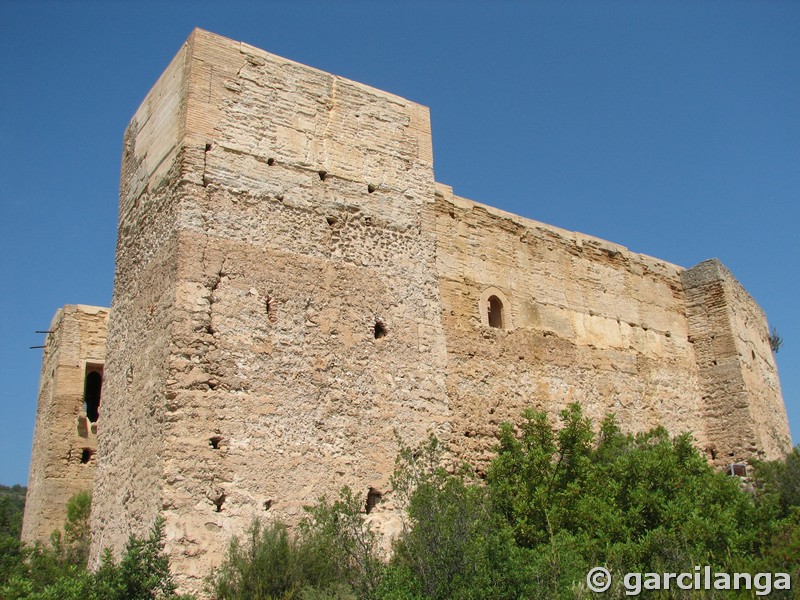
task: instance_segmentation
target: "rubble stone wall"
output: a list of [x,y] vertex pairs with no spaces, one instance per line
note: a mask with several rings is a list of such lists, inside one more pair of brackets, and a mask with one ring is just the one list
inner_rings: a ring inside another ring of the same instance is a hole
[[[685,314],[685,297],[679,267],[630,251],[621,246],[526,219],[452,195],[451,189],[440,185],[437,200],[438,260],[448,360],[448,392],[454,417],[453,445],[472,463],[486,465],[492,454],[494,435],[503,421],[518,420],[526,406],[547,411],[556,422],[560,411],[572,402],[579,402],[589,416],[598,421],[612,411],[627,430],[636,432],[662,425],[674,433],[690,430],[701,447],[707,445],[694,351]],[[486,291],[503,298],[504,324],[499,328],[488,325]]]
[[108,367],[110,423],[100,446],[106,458],[98,483],[93,511],[93,557],[108,545],[118,550],[129,532],[143,534],[158,513],[164,517],[168,551],[181,584],[196,591],[211,566],[219,561],[232,533],[241,533],[255,516],[298,521],[305,506],[348,485],[366,498],[370,490],[386,493],[399,440],[416,445],[431,432],[446,437],[450,430],[434,230],[423,227],[423,217],[435,199],[428,109],[400,98],[197,30],[182,52],[183,74],[167,73],[156,89],[184,90],[181,103],[167,102],[161,91],[144,105],[153,105],[148,121],[136,116],[127,137],[136,157],[148,123],[181,123],[160,128],[164,137],[183,131],[175,149],[150,131],[147,139],[174,163],[169,171],[160,160],[146,185],[141,174],[148,157],[123,163],[122,213]]
[[766,317],[761,309],[719,261],[709,260],[683,272],[682,277],[687,294],[686,313],[690,328],[690,340],[695,348],[702,401],[698,419],[704,423],[708,434],[710,458],[719,464],[727,464],[756,456],[769,459],[778,458],[791,450],[791,440],[776,367],[770,345]]

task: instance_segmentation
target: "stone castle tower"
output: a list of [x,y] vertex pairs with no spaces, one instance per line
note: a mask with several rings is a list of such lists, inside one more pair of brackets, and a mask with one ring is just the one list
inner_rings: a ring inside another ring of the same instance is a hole
[[76,493],[92,490],[96,461],[97,431],[108,323],[108,309],[81,305],[69,305],[57,311],[50,325],[43,357],[24,519],[21,539],[26,542],[47,541],[52,532],[61,528],[65,522],[67,501]]
[[[454,195],[451,188],[434,181],[429,109],[399,97],[268,54],[250,46],[196,29],[140,106],[125,135],[113,304],[109,320],[92,514],[92,552],[95,562],[104,547],[120,550],[131,533],[143,534],[159,514],[165,518],[168,551],[181,585],[196,591],[234,533],[242,533],[254,516],[297,521],[304,506],[347,485],[374,501],[387,492],[399,438],[411,446],[434,432],[480,472],[490,459],[496,427],[531,405],[555,414],[570,402],[579,401],[589,416],[599,419],[611,410],[631,432],[662,425],[674,433],[690,430],[710,460],[723,465],[755,455],[775,458],[790,448],[788,425],[763,312],[723,266],[713,259],[687,270],[604,241],[532,221]],[[376,526],[390,528],[393,512],[376,509]],[[59,465],[34,447],[34,464]],[[56,423],[39,418],[36,435]]]

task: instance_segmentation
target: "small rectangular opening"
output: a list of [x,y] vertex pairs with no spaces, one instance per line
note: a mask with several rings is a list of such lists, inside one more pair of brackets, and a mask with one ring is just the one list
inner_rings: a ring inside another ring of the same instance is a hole
[[729,465],[728,470],[728,475],[732,476],[741,477],[747,477],[747,465],[743,463],[734,463]]
[[84,389],[84,407],[86,416],[90,423],[94,423],[98,420],[101,398],[103,375],[103,364],[87,363],[85,368]]

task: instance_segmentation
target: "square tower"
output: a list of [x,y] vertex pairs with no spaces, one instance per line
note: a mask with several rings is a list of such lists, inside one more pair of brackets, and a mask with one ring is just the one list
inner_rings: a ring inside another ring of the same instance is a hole
[[143,535],[159,514],[165,518],[167,549],[182,586],[196,591],[234,533],[242,533],[255,516],[297,522],[304,506],[347,485],[366,496],[387,489],[399,438],[412,445],[432,432],[447,437],[449,421],[434,229],[422,223],[435,196],[428,109],[396,96],[274,56],[247,45],[196,29],[139,108],[125,135],[121,183],[119,229],[104,401],[107,416],[100,434],[101,465],[96,480],[92,518],[92,561],[107,547],[120,550],[131,533]]
[[108,309],[83,305],[67,305],[57,311],[51,323],[44,348],[29,478],[21,539],[26,543],[45,542],[53,532],[62,528],[66,519],[67,500],[78,493],[92,490],[95,470],[95,460],[108,320]]

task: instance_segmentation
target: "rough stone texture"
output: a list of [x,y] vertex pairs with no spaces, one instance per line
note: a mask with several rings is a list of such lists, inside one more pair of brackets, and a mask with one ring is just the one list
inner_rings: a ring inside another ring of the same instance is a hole
[[197,30],[133,119],[126,135],[115,286],[106,379],[108,420],[101,441],[102,467],[99,471],[92,518],[94,561],[105,546],[119,551],[130,533],[142,534],[158,514],[164,515],[168,550],[181,584],[193,590],[221,555],[232,533],[242,532],[255,515],[297,522],[304,506],[347,485],[366,494],[371,487],[386,492],[397,448],[396,436],[415,444],[432,432],[447,437],[450,416],[445,389],[446,358],[436,268],[435,230],[423,227],[423,214],[435,199],[428,110],[416,104]]
[[87,418],[85,398],[86,378],[89,373],[98,373],[101,379],[106,351],[106,339],[108,324],[108,309],[82,305],[68,305],[58,310],[51,323],[43,352],[42,369],[24,518],[21,538],[25,543],[46,542],[53,531],[62,529],[66,518],[66,506],[69,499],[80,491],[92,491],[95,468],[97,443],[96,437],[99,420],[92,422]]
[[789,450],[790,438],[779,381],[770,345],[766,317],[761,309],[725,267],[718,260],[708,260],[682,273],[687,298],[686,315],[690,325],[689,338],[695,348],[700,387],[702,413],[698,416],[706,425],[709,456],[719,464],[726,464],[752,456],[775,458]]
[[[554,414],[576,400],[597,420],[612,410],[631,432],[664,424],[673,434],[688,430],[719,465],[756,455],[774,458],[790,447],[788,427],[763,313],[730,274],[715,260],[686,270],[589,236],[568,232],[454,196],[450,187],[434,183],[428,110],[406,100],[196,29],[145,100],[126,131],[121,184],[119,234],[92,522],[92,559],[95,564],[104,548],[120,551],[130,533],[144,534],[158,515],[164,516],[168,552],[182,588],[197,591],[234,533],[241,533],[255,516],[298,521],[304,505],[347,484],[366,497],[370,488],[387,494],[399,438],[413,446],[433,431],[480,472],[490,458],[497,425],[533,405]],[[397,515],[386,501],[369,517],[380,530],[397,530]]]
[[[483,465],[490,459],[494,433],[503,421],[518,419],[523,409],[530,406],[549,412],[554,419],[569,402],[579,401],[589,416],[598,420],[612,410],[627,430],[640,431],[662,424],[674,433],[693,427],[700,446],[706,445],[705,431],[697,417],[700,413],[694,350],[689,340],[679,268],[598,239],[565,231],[453,196],[450,189],[440,185],[437,198],[438,260],[448,361],[448,393],[453,414],[453,445],[474,464]],[[487,326],[485,289],[502,299],[510,324],[501,329]]]
[[[612,411],[626,430],[636,432],[662,425],[674,434],[689,431],[711,462],[720,466],[754,457],[778,458],[792,447],[764,313],[719,261],[711,260],[686,270],[599,239],[559,229],[454,196],[450,187],[438,185],[435,209],[437,221],[437,258],[448,359],[447,385],[453,424],[452,449],[480,471],[492,457],[493,435],[502,421],[517,420],[525,406],[547,411],[554,420],[568,403],[577,401],[596,422]],[[503,300],[504,328],[488,327],[487,302],[491,294]]]

